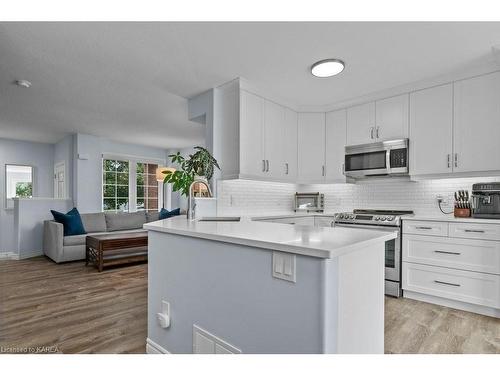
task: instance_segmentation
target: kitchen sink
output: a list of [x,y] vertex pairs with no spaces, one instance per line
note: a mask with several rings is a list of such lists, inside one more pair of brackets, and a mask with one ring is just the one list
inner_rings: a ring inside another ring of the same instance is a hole
[[239,222],[241,218],[240,217],[232,216],[215,216],[213,217],[203,217],[198,220],[198,221],[215,222]]

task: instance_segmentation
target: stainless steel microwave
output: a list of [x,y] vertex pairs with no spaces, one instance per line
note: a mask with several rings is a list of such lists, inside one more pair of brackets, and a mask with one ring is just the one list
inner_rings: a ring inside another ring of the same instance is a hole
[[407,175],[409,170],[408,165],[408,139],[400,139],[345,147],[345,159],[344,172],[347,177],[357,178],[361,178],[370,176]]

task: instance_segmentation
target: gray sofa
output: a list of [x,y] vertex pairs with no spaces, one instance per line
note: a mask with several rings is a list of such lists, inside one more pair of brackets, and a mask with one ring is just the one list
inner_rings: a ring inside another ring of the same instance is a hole
[[54,221],[44,221],[44,229],[43,248],[44,254],[53,260],[57,263],[69,261],[85,259],[85,250],[86,236],[89,235],[112,233],[127,233],[144,231],[143,226],[145,223],[159,220],[159,212],[147,212],[142,211],[131,213],[95,213],[81,214],[82,223],[87,234],[71,236],[63,236],[63,225]]

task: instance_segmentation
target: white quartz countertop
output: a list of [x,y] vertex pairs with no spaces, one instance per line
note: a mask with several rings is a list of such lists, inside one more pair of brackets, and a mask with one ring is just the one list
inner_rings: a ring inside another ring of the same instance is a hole
[[[225,242],[309,256],[323,258],[333,258],[361,248],[392,239],[397,237],[396,230],[392,231],[373,229],[366,229],[338,227],[333,228],[285,224],[255,221],[248,217],[242,217],[240,222],[228,222],[188,221],[184,216],[162,220],[143,225],[146,230]],[[282,217],[290,217],[294,215],[283,215]]]
[[490,219],[474,218],[470,217],[466,218],[456,218],[452,215],[430,216],[424,216],[420,215],[408,216],[409,217],[403,216],[401,220],[418,221],[432,221],[445,222],[466,223],[489,224],[500,224],[500,219]]

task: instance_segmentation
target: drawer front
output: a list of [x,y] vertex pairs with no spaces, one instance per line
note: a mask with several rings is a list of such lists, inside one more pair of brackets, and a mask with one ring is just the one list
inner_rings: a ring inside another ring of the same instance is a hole
[[334,222],[334,217],[321,217],[317,216],[316,218],[315,216],[315,226],[324,227],[331,227],[331,224],[333,220]]
[[446,267],[464,270],[496,274],[500,274],[500,242],[453,238],[412,235],[403,235],[403,261],[407,262]]
[[494,224],[460,223],[449,223],[449,236],[457,238],[467,238],[487,240],[500,240],[500,225]]
[[402,277],[403,289],[416,292],[469,303],[496,308],[500,308],[500,276],[467,271],[456,270],[452,269],[403,262],[403,270]]
[[444,222],[426,221],[411,221],[403,220],[403,234],[417,234],[433,236],[441,236],[445,237],[448,236],[448,223]]

